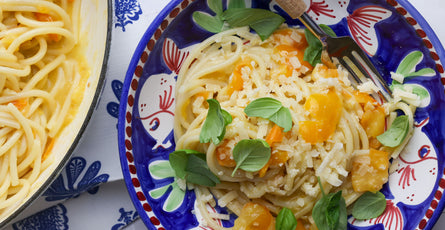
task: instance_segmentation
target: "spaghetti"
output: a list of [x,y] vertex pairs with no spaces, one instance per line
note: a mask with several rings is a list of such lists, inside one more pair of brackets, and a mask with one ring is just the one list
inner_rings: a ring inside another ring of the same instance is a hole
[[79,17],[81,1],[74,0],[45,1],[41,0],[0,0],[0,7],[0,217],[6,216],[26,199],[41,183],[38,176],[56,160],[51,152],[54,143],[62,129],[72,120],[81,101],[86,80],[89,74],[78,44],[79,34]]
[[[301,220],[308,226],[314,225],[311,212],[321,193],[317,180],[319,177],[325,192],[342,190],[347,205],[351,204],[366,190],[378,191],[388,178],[389,156],[396,157],[403,147],[390,148],[382,146],[376,137],[384,132],[386,123],[390,124],[394,118],[394,110],[402,110],[410,122],[410,134],[413,126],[413,108],[402,102],[391,102],[381,105],[369,96],[370,92],[360,92],[351,86],[347,72],[321,64],[314,67],[303,60],[303,54],[307,44],[302,29],[281,28],[265,41],[245,28],[237,28],[219,33],[196,45],[181,69],[178,78],[176,95],[175,138],[178,149],[191,149],[206,153],[207,163],[210,169],[222,182],[214,187],[193,186],[197,197],[197,206],[207,225],[215,229],[223,229],[214,219],[225,218],[207,211],[207,204],[224,206],[240,217],[244,206],[251,202],[265,206],[275,217],[283,207],[291,209],[296,218]],[[232,154],[235,144],[244,139],[263,139],[271,146],[272,155],[268,163],[258,172],[237,171],[232,175],[235,164]],[[200,143],[199,135],[207,114],[208,106],[205,99],[217,99],[223,109],[230,113],[234,121],[227,126],[224,138],[220,144]],[[253,100],[267,97],[274,98],[290,110],[293,125],[291,131],[285,132],[267,119],[247,116],[244,110]],[[371,157],[384,153],[383,174],[374,185],[363,184],[362,180],[370,173],[376,173],[369,164]],[[356,177],[350,175],[356,169]],[[363,167],[372,170],[363,172]]]

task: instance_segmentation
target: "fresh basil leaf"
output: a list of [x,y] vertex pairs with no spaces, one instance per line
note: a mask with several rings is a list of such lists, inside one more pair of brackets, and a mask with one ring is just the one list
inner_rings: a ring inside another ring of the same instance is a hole
[[200,158],[205,162],[206,158],[205,154],[201,153],[197,151],[193,150],[183,149],[185,150],[176,150],[173,152],[169,154],[169,162],[172,168],[175,172],[176,176],[182,179],[184,179],[187,174],[187,167],[188,163],[189,155],[193,155]]
[[272,116],[280,110],[282,106],[281,102],[273,98],[267,97],[262,97],[264,98],[259,98],[254,100],[248,104],[244,110],[247,116],[254,117],[261,117],[267,119]]
[[326,217],[326,211],[325,211],[328,204],[328,200],[325,195],[319,200],[317,201],[313,208],[312,212],[312,216],[316,225],[317,226],[319,230],[322,230],[329,229]]
[[207,0],[207,3],[209,7],[212,11],[218,15],[222,14],[223,10],[223,8],[222,1],[220,0]]
[[249,139],[244,139],[236,144],[233,150],[233,157],[236,163],[236,166],[232,174],[233,177],[235,173],[239,168],[249,172],[255,172],[260,170],[268,161],[271,155],[271,149],[269,145],[265,141],[257,139],[253,140]]
[[175,151],[169,154],[169,161],[171,166],[175,172],[175,174],[178,178],[185,179],[186,174],[187,160],[187,155],[184,151],[178,150],[180,151]]
[[187,174],[185,178],[187,182],[191,183],[205,186],[212,187],[219,183],[220,183],[219,179],[211,172],[205,160],[204,160],[200,157],[196,155],[189,155],[186,170]]
[[292,117],[289,109],[285,107],[281,107],[279,111],[273,115],[268,119],[273,122],[279,126],[283,128],[284,128],[284,132],[285,132],[289,131],[292,127]]
[[332,194],[325,195],[328,200],[325,213],[326,213],[326,218],[328,226],[332,229],[336,229],[337,225],[338,225],[340,213],[339,208],[340,210],[340,204],[339,204],[341,197],[342,191],[339,191],[339,192]]
[[324,24],[321,24],[319,25],[321,29],[330,36],[333,37],[337,37],[336,33],[328,26]]
[[248,104],[244,110],[247,116],[254,117],[259,117],[263,118],[268,119],[284,129],[285,132],[289,131],[292,127],[292,119],[291,115],[290,110],[282,105],[281,102],[273,98],[266,97],[256,99]]
[[332,193],[325,195],[324,191],[319,180],[320,187],[322,191],[322,197],[314,206],[312,212],[312,216],[316,225],[319,230],[342,230],[347,229],[347,215],[346,204],[345,199],[341,196],[342,192]]
[[249,25],[260,37],[262,41],[266,40],[284,21],[285,20],[281,17],[267,17]]
[[384,211],[386,207],[386,199],[384,195],[380,192],[372,193],[374,192],[367,192],[362,195],[359,198],[354,204],[352,211],[352,214],[355,219],[362,220],[368,219],[375,218],[381,215]]
[[406,136],[409,130],[409,121],[408,116],[404,115],[401,115],[396,118],[391,125],[389,129],[382,134],[378,136],[377,137],[378,141],[385,146],[390,147],[396,147],[402,143]]
[[321,63],[322,47],[321,43],[320,42],[320,46],[310,46],[307,48],[306,49],[304,55],[304,60],[308,62],[313,66],[317,65],[317,64]]
[[[309,46],[306,49],[304,55],[304,60],[308,62],[313,66],[314,66],[319,63],[321,63],[321,56],[323,48],[323,46],[319,39],[307,29],[305,29],[305,36]],[[331,37],[337,37],[335,33],[329,26],[323,24],[319,24],[320,28]]]
[[342,230],[347,229],[347,225],[348,223],[347,219],[348,214],[347,213],[346,202],[344,198],[342,197],[341,196],[340,202],[339,213],[340,211],[338,224],[337,226],[337,230]]
[[277,216],[275,226],[276,230],[295,230],[295,229],[297,225],[297,221],[294,215],[290,209],[286,208],[282,208]]
[[226,110],[222,109],[221,108],[221,112],[224,119],[225,123],[226,126],[231,123],[232,123],[233,118],[232,117]]
[[308,47],[322,47],[322,43],[320,41],[310,30],[306,28],[305,31],[305,37],[308,44]]
[[227,10],[223,12],[222,17],[224,19],[233,27],[239,27],[248,26],[250,25],[266,18],[275,17],[282,17],[268,10],[255,8],[234,8],[232,9],[227,9]]
[[218,33],[222,31],[224,26],[224,21],[222,20],[217,16],[212,16],[202,12],[196,11],[193,14],[193,18],[196,23],[204,29],[210,32],[214,33]]
[[228,9],[241,8],[246,8],[245,3],[245,1],[243,0],[229,0]]
[[179,178],[184,179],[190,183],[212,187],[219,183],[220,183],[219,179],[211,172],[206,162],[205,154],[192,150],[177,150],[169,154],[169,161],[171,166],[175,172],[175,175]]
[[255,8],[231,8],[223,12],[222,17],[231,27],[238,27],[249,26],[256,31],[262,40],[264,40],[280,26],[285,20],[283,17],[268,10]]
[[218,101],[214,99],[208,99],[207,101],[209,105],[208,113],[201,130],[200,135],[200,143],[209,143],[211,140],[217,146],[222,140],[224,138],[226,127],[229,123],[228,122],[232,120],[231,115],[225,110],[221,109],[220,105]]

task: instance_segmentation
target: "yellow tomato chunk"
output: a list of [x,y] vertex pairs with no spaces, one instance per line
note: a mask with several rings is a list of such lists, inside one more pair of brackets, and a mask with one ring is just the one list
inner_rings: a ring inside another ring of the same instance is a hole
[[264,206],[259,204],[253,203],[247,203],[243,208],[239,217],[235,221],[234,225],[233,230],[271,230],[275,229],[275,221],[269,210]]
[[364,112],[360,120],[360,123],[365,130],[370,142],[370,147],[378,149],[382,144],[375,138],[385,132],[386,116],[385,111],[377,101],[369,95],[361,92],[355,91],[354,94],[356,100],[361,106]]
[[361,124],[365,130],[369,138],[370,137],[376,137],[385,132],[385,122],[386,116],[383,108],[379,107],[377,107],[373,109],[365,110],[365,111],[361,120],[360,121]]
[[[303,32],[297,32],[291,29],[279,29],[273,33],[271,39],[280,43],[275,47],[273,52],[284,58],[284,62],[276,68],[271,69],[271,76],[273,79],[281,75],[287,76],[287,77],[291,76],[294,69],[298,71],[310,71],[314,68],[310,63],[304,60],[304,52],[308,45],[305,36]],[[298,59],[299,65],[296,63],[295,58]]]
[[334,91],[330,91],[326,94],[312,94],[307,100],[304,105],[304,109],[309,112],[311,120],[303,121],[299,121],[299,131],[302,138],[307,142],[313,144],[323,142],[327,140],[335,131],[340,119],[342,111],[342,102],[338,95]]
[[318,65],[314,68],[313,75],[317,75],[324,78],[338,78],[339,74],[338,75],[338,71],[336,68],[334,69],[329,68],[325,65]]
[[228,140],[224,140],[216,149],[216,155],[219,165],[226,167],[235,167],[236,165],[236,163],[234,159],[233,158],[232,152],[232,148],[231,148],[227,146],[229,142]]
[[354,191],[359,192],[364,192],[369,191],[374,192],[380,190],[385,183],[386,183],[388,179],[389,157],[387,152],[373,149],[371,148],[368,154],[362,154],[358,155],[353,158],[353,167],[351,172],[351,176],[352,184]]

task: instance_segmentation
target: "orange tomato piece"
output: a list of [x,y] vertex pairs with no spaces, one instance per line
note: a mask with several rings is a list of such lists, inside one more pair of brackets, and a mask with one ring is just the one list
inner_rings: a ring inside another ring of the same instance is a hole
[[357,102],[363,107],[368,103],[370,103],[375,106],[379,105],[377,101],[371,96],[369,94],[357,91],[354,91],[354,96]]
[[379,140],[375,137],[370,137],[369,140],[369,146],[370,148],[379,149],[382,145]]
[[373,192],[377,191],[381,189],[384,183],[386,183],[388,179],[389,157],[387,152],[373,149],[371,148],[368,154],[363,154],[355,156],[352,163],[353,167],[351,173],[351,178],[352,184],[354,191],[359,192],[364,192],[369,191]]
[[[296,56],[301,64],[303,66],[307,67],[310,71],[314,68],[310,63],[304,60],[304,52],[308,45],[303,31],[298,31],[291,29],[287,28],[285,29],[280,29],[274,32],[272,36],[273,40],[281,42],[279,46],[278,44],[274,49],[274,52],[279,54],[285,58],[286,62],[276,70],[272,70],[271,76],[275,76],[283,74],[286,76],[291,76],[293,69],[293,67],[289,60],[292,57],[290,53],[296,51]],[[301,38],[298,42],[292,39],[292,34],[296,32]],[[301,68],[297,68],[298,72]]]
[[232,149],[229,147],[227,145],[229,141],[230,140],[224,140],[215,150],[218,163],[219,163],[219,165],[226,167],[235,167],[236,165],[236,163],[232,156]]
[[[292,56],[293,52],[296,52],[296,56],[299,61],[301,65],[307,67],[310,71],[313,70],[313,66],[308,62],[304,60],[304,50],[307,48],[305,47],[294,46],[281,44],[282,45],[279,45],[274,48],[274,52],[279,54],[284,57],[286,61],[284,64],[288,69],[293,70],[293,67],[290,61],[290,59]],[[291,76],[292,72],[288,70],[287,74],[284,76]],[[297,71],[301,70],[301,67],[296,69],[299,70]]]
[[48,14],[44,13],[35,12],[34,14],[35,18],[39,21],[46,22],[52,22],[53,20],[52,16]]
[[234,225],[233,230],[271,230],[275,229],[275,221],[273,217],[268,208],[262,205],[255,203],[250,202],[244,205],[241,211],[240,215],[235,221]]
[[293,71],[293,67],[291,65],[285,64],[281,64],[276,68],[272,68],[270,71],[271,78],[275,80],[279,77],[277,76],[283,75],[287,77],[291,76]]
[[318,73],[319,75],[320,76],[324,78],[337,78],[339,76],[338,71],[336,68],[329,68],[325,65],[319,65],[314,69],[314,73]]
[[233,72],[233,74],[231,78],[228,86],[227,93],[230,95],[232,95],[234,91],[239,91],[243,89],[243,84],[244,82],[241,74],[237,72]]
[[[35,12],[34,14],[35,18],[39,21],[46,22],[50,22],[54,21],[53,17],[51,15],[44,13]],[[50,34],[48,35],[51,40],[57,42],[61,40],[61,36],[58,34]]]
[[[259,172],[259,176],[262,177],[265,175],[270,165],[271,166],[276,166],[286,162],[288,159],[288,155],[286,152],[280,151],[276,151],[278,152],[272,152],[272,154],[269,160],[266,164]],[[272,144],[281,142],[284,136],[284,135],[283,131],[281,127],[275,124],[274,125],[267,135],[265,139],[265,140],[272,148]]]
[[[283,44],[292,46],[298,49],[300,49],[304,50],[308,45],[307,41],[305,37],[304,31],[298,31],[293,29],[287,28],[283,28],[285,29],[279,29],[274,32],[272,36],[275,41],[280,41],[282,45]],[[300,41],[296,41],[290,38],[295,31],[301,38]],[[287,38],[285,39],[279,39],[281,38]]]
[[243,89],[244,79],[243,81],[242,74],[242,68],[246,66],[248,66],[252,71],[253,67],[251,63],[252,61],[252,59],[250,58],[243,58],[236,66],[229,81],[227,92],[228,95],[232,95],[234,91],[239,91]]
[[277,166],[286,162],[289,158],[287,152],[281,151],[277,151],[272,154],[270,159],[269,161],[271,166]]
[[259,177],[264,177],[267,171],[270,166],[279,166],[285,163],[289,158],[287,152],[281,151],[275,151],[274,153],[273,151],[269,160],[266,164],[259,172]]
[[334,91],[330,91],[326,94],[313,94],[305,101],[304,109],[309,112],[311,120],[303,121],[299,121],[299,132],[302,138],[307,142],[313,144],[323,142],[327,140],[335,131],[340,119],[342,111],[342,102],[338,95]]
[[296,230],[307,230],[305,226],[304,227],[304,223],[303,220],[299,219],[298,221],[297,219],[297,225],[295,229]]
[[283,137],[283,131],[281,127],[276,124],[274,124],[274,125],[271,129],[267,135],[265,139],[265,140],[271,147],[274,143],[278,143],[282,141]]
[[55,143],[55,139],[52,139],[47,146],[45,151],[43,155],[42,156],[42,162],[49,156],[52,151],[53,148]]
[[11,102],[19,111],[24,111],[28,106],[28,100],[25,98],[21,98],[23,99],[19,99]]

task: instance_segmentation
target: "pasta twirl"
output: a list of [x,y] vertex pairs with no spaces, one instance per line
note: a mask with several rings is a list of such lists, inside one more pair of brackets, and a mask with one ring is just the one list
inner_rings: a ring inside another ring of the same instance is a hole
[[84,89],[85,80],[88,76],[88,68],[79,49],[78,41],[80,0],[61,0],[55,1],[33,0],[1,0],[0,5],[0,217],[4,217],[27,197],[35,186],[39,186],[38,178],[42,171],[49,167],[54,160],[51,154],[52,148],[60,132],[73,118],[82,96],[79,92]]
[[[284,206],[292,210],[296,218],[301,220],[309,226],[314,224],[311,214],[314,204],[322,197],[317,177],[326,192],[342,190],[347,205],[352,204],[362,193],[360,189],[360,176],[351,179],[351,174],[356,164],[369,162],[369,155],[385,153],[396,157],[403,145],[396,148],[383,147],[376,137],[384,131],[388,114],[397,109],[401,109],[407,115],[412,128],[413,109],[402,102],[380,105],[367,93],[358,91],[351,86],[347,72],[341,69],[330,69],[321,63],[314,67],[302,59],[307,44],[302,29],[281,28],[265,41],[245,28],[237,28],[216,34],[194,47],[179,74],[176,91],[175,141],[178,149],[192,149],[205,153],[210,170],[222,181],[214,187],[194,186],[200,211],[208,225],[215,229],[222,229],[206,209],[206,203],[214,206],[213,196],[219,201],[219,205],[226,207],[238,216],[245,205],[251,202],[264,205],[275,217]],[[242,139],[263,139],[270,143],[272,154],[267,165],[257,172],[238,171],[232,176],[235,164],[232,154],[235,145]],[[277,134],[270,134],[274,128],[274,123],[267,119],[247,116],[244,110],[254,99],[271,97],[279,101],[290,110],[293,125],[290,131],[282,133],[282,137]],[[221,144],[201,143],[199,137],[201,128],[206,118],[208,107],[206,99],[216,99],[234,119],[228,126]],[[378,189],[387,179],[387,167],[386,176],[382,177],[377,187],[365,188],[369,190]],[[389,156],[385,160],[388,165]]]

